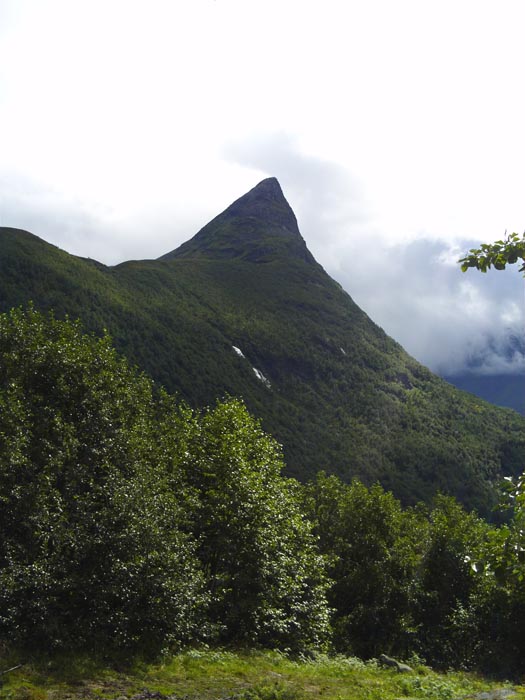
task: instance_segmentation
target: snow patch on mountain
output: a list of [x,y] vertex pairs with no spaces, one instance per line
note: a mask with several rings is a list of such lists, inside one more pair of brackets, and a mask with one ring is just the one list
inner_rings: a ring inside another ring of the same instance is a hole
[[271,383],[270,382],[264,375],[261,371],[254,367],[252,367],[253,370],[257,378],[264,384],[269,388],[271,387]]

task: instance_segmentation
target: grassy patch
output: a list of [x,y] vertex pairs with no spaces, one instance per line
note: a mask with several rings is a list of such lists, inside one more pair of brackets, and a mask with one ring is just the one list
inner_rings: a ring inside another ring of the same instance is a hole
[[[451,700],[477,697],[491,699],[525,699],[525,688],[512,688],[507,684],[496,684],[472,675],[461,673],[438,674],[419,664],[411,674],[400,674],[391,669],[381,669],[374,661],[366,662],[353,658],[320,656],[314,659],[291,659],[277,652],[245,652],[190,650],[154,664],[134,663],[125,669],[110,667],[89,657],[42,659],[30,661],[21,668],[0,677],[0,698],[8,700],[116,700],[120,698],[134,698],[138,700],[161,700],[168,697],[172,700],[407,700],[411,698],[428,698],[434,700]],[[2,658],[0,671],[9,667]]]

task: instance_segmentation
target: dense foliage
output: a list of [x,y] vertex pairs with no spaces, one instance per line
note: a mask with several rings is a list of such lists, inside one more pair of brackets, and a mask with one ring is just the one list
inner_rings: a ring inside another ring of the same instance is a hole
[[190,515],[192,532],[199,543],[199,557],[205,568],[211,599],[208,616],[217,641],[243,641],[294,650],[322,646],[327,637],[329,618],[325,595],[327,586],[323,572],[323,561],[317,550],[310,526],[301,513],[296,495],[297,484],[280,476],[283,465],[280,450],[276,442],[262,431],[258,424],[238,401],[229,401],[207,411],[197,420],[184,460],[186,478],[198,494],[198,505]]
[[525,672],[523,626],[525,622],[525,548],[522,507],[517,508],[509,525],[496,528],[464,509],[451,497],[438,496],[430,509],[422,507],[403,509],[398,500],[378,486],[367,488],[358,482],[344,484],[337,477],[321,475],[307,488],[305,497],[306,509],[316,524],[321,549],[328,558],[328,573],[334,582],[328,596],[333,609],[333,645],[341,652],[369,657],[385,652],[404,658],[414,654],[441,668],[468,668],[503,675]]
[[45,317],[32,309],[0,315],[0,637],[31,645],[94,645],[156,649],[167,643],[206,637],[280,643],[297,649],[320,644],[326,636],[328,621],[323,570],[308,525],[298,510],[289,482],[280,476],[281,463],[278,448],[238,402],[223,403],[200,418],[162,393],[156,394],[151,380],[133,370],[112,348],[109,339],[83,336],[78,325]]
[[39,645],[77,645],[98,643],[128,647],[147,641],[153,646],[170,639],[190,639],[195,633],[198,612],[203,602],[203,583],[192,541],[182,530],[185,505],[180,476],[171,470],[171,457],[156,436],[158,425],[170,419],[160,411],[150,380],[130,369],[112,348],[109,339],[83,338],[78,325],[45,318],[32,309],[26,313],[16,310],[0,319],[0,633],[21,642]]
[[409,511],[404,512],[396,499],[377,485],[369,489],[357,480],[346,486],[335,476],[326,477],[322,472],[307,489],[307,505],[312,519],[316,522],[321,551],[328,557],[330,577],[334,582],[329,594],[329,601],[334,611],[334,644],[338,650],[368,658],[388,652],[406,654],[413,625],[411,618],[415,600],[415,582],[417,567],[426,543],[423,534],[426,524],[424,519]]
[[297,651],[327,648],[367,658],[387,653],[406,658],[414,654],[439,667],[459,666],[508,675],[524,672],[525,576],[524,502],[520,491],[512,490],[508,523],[498,528],[465,511],[454,499],[439,495],[431,506],[405,507],[386,489],[321,474],[306,487],[283,477],[281,449],[238,400],[227,400],[199,413],[176,401],[119,357],[108,339],[83,335],[78,324],[45,316],[31,308],[0,315],[0,642],[30,648],[74,648],[157,652],[163,648],[202,639],[210,643],[244,643]]

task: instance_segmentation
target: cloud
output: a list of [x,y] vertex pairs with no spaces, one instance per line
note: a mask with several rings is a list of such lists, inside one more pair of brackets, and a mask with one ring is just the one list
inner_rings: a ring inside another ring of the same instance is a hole
[[149,202],[132,201],[128,207],[110,205],[90,199],[84,199],[60,192],[47,184],[12,171],[2,171],[0,175],[0,226],[24,229],[74,255],[95,259],[108,265],[117,264],[125,260],[155,258],[171,250],[195,233],[195,205],[191,210],[176,212],[172,203],[168,205],[163,201],[156,202],[154,206]]
[[462,274],[457,261],[462,254],[479,242],[465,241],[453,247],[447,242],[424,239],[393,246],[384,243],[378,236],[357,247],[355,243],[342,250],[337,278],[362,308],[412,355],[439,374],[452,375],[467,372],[476,374],[525,373],[525,334],[524,281],[515,268],[503,272],[492,271],[485,275],[472,271]]
[[478,245],[480,241],[459,240],[454,245],[444,240],[426,238],[423,231],[416,240],[393,244],[384,228],[380,230],[366,201],[366,192],[357,177],[339,165],[301,152],[297,141],[285,132],[255,136],[246,141],[230,143],[225,152],[226,157],[241,165],[278,178],[297,216],[302,234],[315,257],[367,313],[412,355],[438,373],[451,375],[467,371],[482,374],[507,373],[525,373],[525,335],[524,282],[515,269],[510,268],[504,273],[494,271],[484,275],[475,272],[461,273],[457,260],[470,248]]
[[95,250],[99,244],[103,229],[101,221],[94,212],[89,212],[83,207],[81,202],[70,201],[52,189],[20,174],[3,172],[0,176],[0,226],[25,229],[73,254],[87,255],[82,242],[87,239],[92,239]]

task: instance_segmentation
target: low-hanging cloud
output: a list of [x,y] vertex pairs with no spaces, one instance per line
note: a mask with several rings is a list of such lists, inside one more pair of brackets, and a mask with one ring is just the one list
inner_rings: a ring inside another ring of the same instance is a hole
[[509,268],[505,273],[492,271],[485,276],[474,271],[463,274],[456,260],[480,241],[458,240],[454,245],[444,240],[417,239],[395,244],[389,241],[387,233],[377,229],[358,178],[335,163],[302,154],[294,140],[284,132],[252,138],[248,141],[230,144],[225,155],[238,164],[278,178],[298,217],[300,229],[314,255],[364,310],[411,354],[436,372],[447,375],[469,372],[481,374],[525,373],[525,336],[524,283],[516,269]]
[[359,250],[359,256],[351,249],[342,252],[338,279],[368,314],[415,357],[440,374],[451,375],[467,372],[479,374],[525,373],[525,316],[523,307],[524,291],[523,281],[516,270],[509,269],[505,273],[492,271],[485,275],[473,271],[463,274],[456,260],[475,243],[469,241],[453,246],[445,242],[422,239],[401,245],[390,246],[377,239]]
[[142,210],[138,202],[130,202],[128,211],[117,210],[107,205],[76,199],[58,192],[48,185],[13,172],[0,172],[0,226],[24,229],[71,254],[94,259],[110,266],[128,260],[160,257],[195,233],[192,212],[177,212],[173,208],[157,204],[154,209],[146,202]]
[[60,195],[50,187],[13,172],[0,174],[0,226],[24,229],[63,249],[72,254],[89,256],[88,248],[84,243],[91,240],[94,251],[100,248],[101,241],[104,237],[104,226],[94,212],[89,212],[83,207],[81,202],[72,202]]

